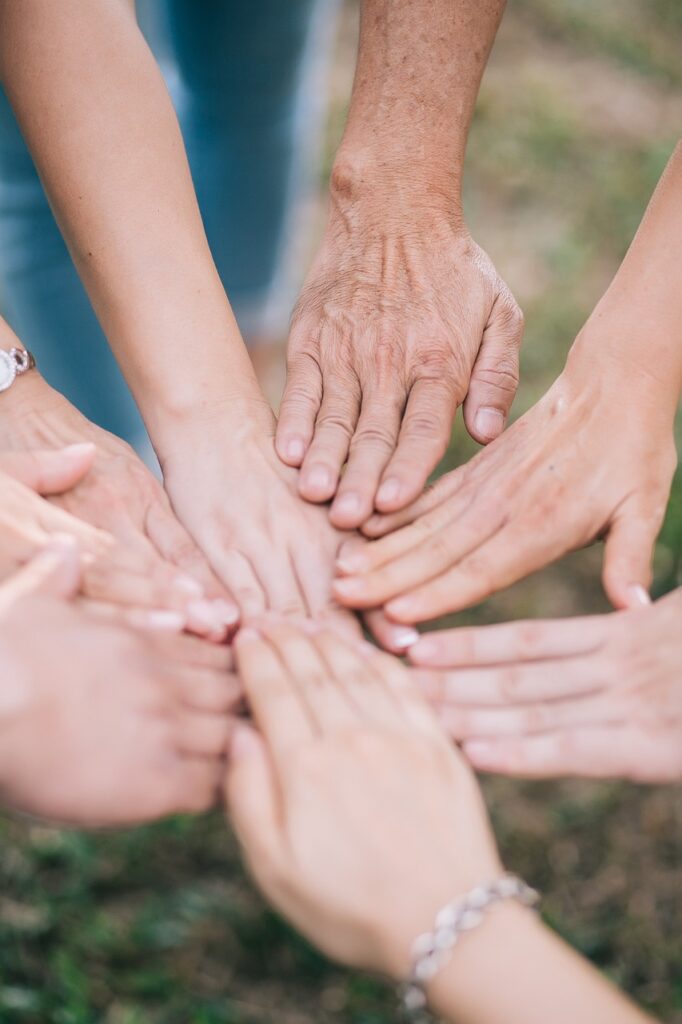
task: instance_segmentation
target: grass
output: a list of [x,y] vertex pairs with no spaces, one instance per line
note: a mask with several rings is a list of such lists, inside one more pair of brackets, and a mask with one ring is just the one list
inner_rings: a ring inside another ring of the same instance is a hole
[[[378,981],[337,969],[315,953],[265,908],[243,874],[233,839],[217,814],[199,819],[177,819],[151,827],[108,835],[61,832],[8,817],[0,818],[0,1024],[384,1024],[396,1020],[394,994]],[[558,373],[571,341],[620,261],[682,124],[682,9],[676,0],[517,0],[507,15],[485,82],[470,146],[466,202],[475,237],[490,251],[527,313],[524,380],[515,411],[526,409]],[[485,788],[506,862],[544,890],[546,917],[563,935],[650,1010],[669,1022],[682,1022],[681,856],[682,808],[679,788],[641,788],[625,784],[525,783],[491,779]],[[511,617],[605,611],[598,579],[600,555],[597,549],[577,554],[458,619],[479,622]],[[657,594],[682,582],[682,482],[678,477],[657,554]],[[448,461],[455,465],[473,451],[458,427]],[[340,44],[339,62],[352,60],[353,27],[349,19]],[[332,134],[338,134],[345,97],[338,87],[331,118]]]

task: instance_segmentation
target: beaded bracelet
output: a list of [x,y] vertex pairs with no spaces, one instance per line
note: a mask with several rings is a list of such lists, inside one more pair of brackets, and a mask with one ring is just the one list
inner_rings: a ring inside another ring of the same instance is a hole
[[491,882],[475,887],[466,895],[446,905],[437,915],[434,930],[417,937],[412,949],[413,965],[409,979],[402,989],[402,1003],[406,1020],[414,1022],[428,1021],[426,986],[450,958],[453,949],[464,932],[474,928],[482,922],[485,912],[493,905],[504,900],[513,899],[528,907],[534,907],[539,901],[539,894],[516,876],[507,874]]

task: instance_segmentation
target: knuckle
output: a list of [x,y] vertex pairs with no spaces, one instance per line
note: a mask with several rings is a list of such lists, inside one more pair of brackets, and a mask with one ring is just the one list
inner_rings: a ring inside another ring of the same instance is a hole
[[396,442],[396,438],[390,428],[384,426],[379,423],[373,423],[359,427],[355,433],[351,445],[351,452],[360,447],[365,448],[372,448],[383,451],[389,451],[393,449]]

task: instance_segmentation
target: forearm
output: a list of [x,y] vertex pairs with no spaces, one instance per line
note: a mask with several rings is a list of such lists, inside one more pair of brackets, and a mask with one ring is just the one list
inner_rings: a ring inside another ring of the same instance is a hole
[[605,359],[609,365],[621,367],[634,381],[653,387],[666,409],[674,411],[682,390],[682,142],[673,154],[646,211],[639,229],[619,270],[576,343],[569,363]]
[[344,193],[370,188],[376,202],[384,195],[394,202],[402,196],[413,203],[420,197],[459,209],[465,146],[481,79],[507,0],[363,0],[358,60],[347,124],[332,176],[332,189]]
[[429,995],[433,1009],[446,1019],[461,1024],[573,1024],[578,1021],[588,1024],[643,1024],[652,1020],[631,1003],[583,959],[576,954],[529,912],[510,904],[492,910],[483,924],[464,936],[454,952],[451,962],[433,981]]
[[227,404],[240,416],[245,406],[260,404],[260,394],[249,359],[210,254],[196,200],[177,120],[158,68],[138,28],[130,5],[126,1],[94,3],[90,0],[25,0],[20,4],[0,2],[0,65],[3,81],[84,284],[155,440],[172,420]]

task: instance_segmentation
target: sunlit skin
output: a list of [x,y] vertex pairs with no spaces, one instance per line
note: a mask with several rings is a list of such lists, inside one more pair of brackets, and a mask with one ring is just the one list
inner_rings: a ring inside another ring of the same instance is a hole
[[426,635],[410,652],[418,680],[449,733],[458,741],[476,769],[534,777],[573,776],[627,778],[638,782],[661,783],[680,781],[682,774],[682,588],[648,607],[607,615],[556,621],[521,622],[481,628],[444,631]]
[[605,540],[603,585],[616,609],[646,603],[654,544],[662,522],[677,461],[673,429],[682,383],[682,277],[682,147],[678,146],[655,192],[638,233],[618,273],[573,346],[564,371],[546,395],[494,443],[467,464],[446,475],[411,507],[392,516],[374,517],[363,527],[367,536],[382,538],[371,544],[347,543],[337,563],[340,577],[333,588],[338,601],[352,608],[382,605],[390,618],[405,623],[421,622],[472,605],[567,553],[601,538]]

